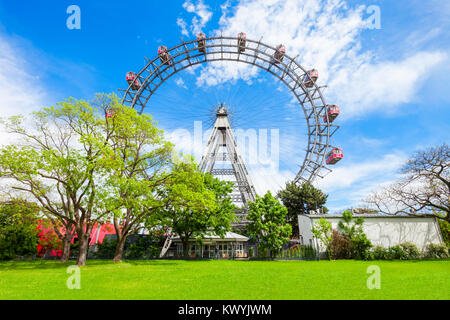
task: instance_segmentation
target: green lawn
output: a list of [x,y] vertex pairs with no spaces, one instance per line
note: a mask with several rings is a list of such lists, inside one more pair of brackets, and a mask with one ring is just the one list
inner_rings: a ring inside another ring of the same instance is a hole
[[[66,280],[70,275],[66,273],[66,267],[72,263],[64,264],[54,261],[16,262],[0,262],[0,299],[450,299],[450,260],[438,261],[204,261],[175,261],[156,260],[152,261],[129,261],[117,264],[107,261],[88,261],[88,265],[81,268],[81,290],[69,290],[66,285]],[[369,290],[365,284],[369,275],[366,271],[369,265],[378,265],[381,271],[381,289]]]

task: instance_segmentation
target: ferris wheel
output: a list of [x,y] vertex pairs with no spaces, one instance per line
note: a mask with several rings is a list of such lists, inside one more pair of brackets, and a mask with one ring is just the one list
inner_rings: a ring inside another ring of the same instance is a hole
[[123,104],[135,109],[141,115],[150,105],[150,99],[161,85],[172,76],[185,69],[210,62],[221,61],[227,61],[248,64],[264,70],[277,79],[291,91],[303,112],[307,130],[307,145],[304,159],[299,159],[300,168],[293,179],[296,183],[311,182],[317,177],[322,178],[332,170],[327,166],[335,164],[343,158],[343,150],[331,144],[331,139],[340,126],[333,123],[340,112],[338,105],[327,105],[321,90],[326,87],[316,84],[320,73],[315,69],[307,70],[296,61],[297,57],[293,58],[287,55],[285,46],[281,44],[275,47],[262,43],[262,38],[258,41],[247,39],[245,33],[240,33],[235,37],[216,36],[207,38],[204,33],[199,33],[196,40],[181,43],[169,49],[165,46],[159,46],[156,58],[148,59],[144,67],[138,72],[128,72],[125,77],[129,87],[120,90],[124,92],[122,100]]

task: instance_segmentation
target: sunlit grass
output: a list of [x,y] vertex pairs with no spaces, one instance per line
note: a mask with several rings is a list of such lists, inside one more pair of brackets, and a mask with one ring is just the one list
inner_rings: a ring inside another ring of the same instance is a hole
[[[180,261],[155,260],[151,261],[129,261],[115,264],[109,261],[88,261],[88,265],[81,268],[81,289],[69,290],[65,284],[69,275],[65,269],[73,263],[62,264],[56,261],[14,262],[0,262],[0,299],[450,299],[450,260],[436,261]],[[366,282],[369,275],[366,268],[371,265],[379,265],[381,272],[381,289],[368,290]]]

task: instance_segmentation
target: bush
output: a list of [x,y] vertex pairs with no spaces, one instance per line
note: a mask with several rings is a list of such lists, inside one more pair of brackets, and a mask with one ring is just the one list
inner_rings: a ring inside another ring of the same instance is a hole
[[449,254],[448,249],[446,245],[441,245],[430,243],[425,248],[424,254],[425,258],[443,259],[449,257]]
[[370,249],[372,245],[371,241],[367,237],[363,230],[364,219],[361,217],[354,218],[351,212],[345,210],[342,215],[344,220],[339,221],[338,225],[339,229],[343,235],[348,237],[352,243],[352,258],[368,260],[371,254]]
[[334,230],[332,232],[332,239],[330,244],[331,250],[328,250],[328,252],[332,252],[332,259],[351,259],[352,257],[352,242],[350,238],[341,234],[338,231]]
[[38,226],[38,213],[39,211],[36,205],[22,200],[13,200],[9,202],[0,204],[0,260],[7,260],[16,258],[16,256],[36,256],[37,252],[38,238],[39,231],[37,230]]
[[372,251],[372,259],[379,260],[389,260],[393,258],[389,249],[381,246],[376,246]]
[[112,236],[105,236],[102,243],[98,244],[97,258],[104,259],[112,259],[114,256],[116,248],[117,242],[117,240],[115,236],[111,237]]
[[[148,235],[130,235],[126,241],[125,250],[125,257],[131,259],[146,259],[155,257],[159,255],[159,242],[155,242],[159,239],[155,239]],[[126,245],[129,243],[129,246]]]
[[450,223],[446,221],[439,219],[438,220],[438,224],[444,241],[448,248],[449,246],[450,248]]
[[389,247],[388,251],[389,253],[390,259],[396,259],[405,260],[406,256],[406,254],[402,247],[400,245],[396,245],[396,246]]
[[419,250],[415,244],[408,242],[404,242],[399,245],[402,249],[405,255],[405,259],[411,260],[418,259],[420,258],[421,254]]

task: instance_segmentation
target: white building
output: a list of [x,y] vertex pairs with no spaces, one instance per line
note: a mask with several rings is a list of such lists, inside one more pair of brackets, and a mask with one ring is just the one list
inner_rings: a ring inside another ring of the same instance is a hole
[[[354,217],[363,217],[365,220],[363,224],[363,229],[368,238],[374,246],[390,247],[405,242],[409,242],[414,243],[421,251],[428,243],[442,244],[443,240],[436,217],[430,216],[424,216],[418,217],[414,216],[410,216],[371,214],[354,214]],[[298,215],[300,240],[306,245],[310,244],[317,248],[318,244],[312,233],[312,226],[319,221],[320,218],[324,218],[330,222],[333,229],[338,230],[338,222],[342,219],[342,215]],[[323,253],[324,249],[321,245],[321,250]]]

